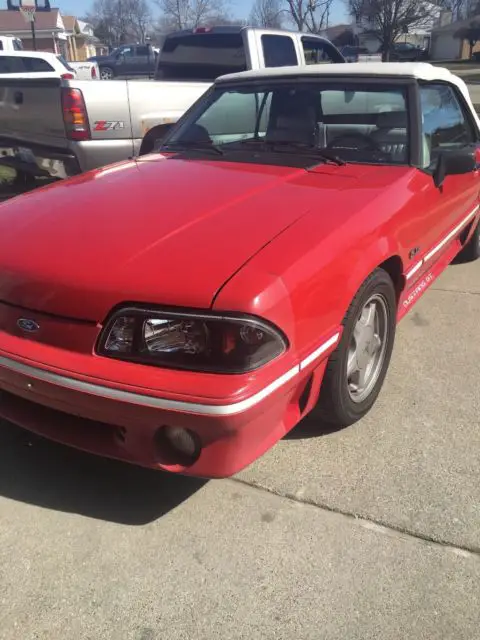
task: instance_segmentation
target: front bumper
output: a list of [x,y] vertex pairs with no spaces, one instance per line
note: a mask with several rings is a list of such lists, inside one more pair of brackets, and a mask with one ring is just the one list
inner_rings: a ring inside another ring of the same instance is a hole
[[[216,404],[167,399],[123,390],[117,387],[103,386],[96,380],[79,379],[13,358],[8,354],[0,352],[0,416],[35,433],[64,444],[95,454],[118,459],[143,466],[196,476],[214,478],[231,476],[260,456],[291,429],[313,405],[316,399],[312,390],[318,388],[325,366],[324,359],[302,370],[297,365],[255,394],[239,402]],[[195,433],[201,446],[201,452],[195,463],[187,467],[174,463],[158,445],[157,430],[164,425],[187,428]],[[305,390],[310,392],[305,398]]]

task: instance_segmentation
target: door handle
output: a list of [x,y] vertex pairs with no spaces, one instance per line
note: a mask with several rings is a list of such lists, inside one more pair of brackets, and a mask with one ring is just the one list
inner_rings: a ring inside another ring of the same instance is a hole
[[15,104],[19,105],[23,104],[24,99],[23,92],[19,91],[16,91],[14,94],[14,100]]

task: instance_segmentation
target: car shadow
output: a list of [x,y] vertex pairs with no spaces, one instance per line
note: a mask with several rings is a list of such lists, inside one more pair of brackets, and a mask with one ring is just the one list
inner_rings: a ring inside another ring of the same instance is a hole
[[92,518],[130,525],[143,525],[161,517],[179,505],[205,485],[207,481],[142,468],[124,463],[87,454],[44,439],[7,422],[0,421],[0,495],[10,499],[50,509],[84,515]]
[[297,440],[315,438],[332,434],[342,430],[343,428],[328,424],[311,414],[309,414],[304,418],[289,432],[284,436],[283,440]]

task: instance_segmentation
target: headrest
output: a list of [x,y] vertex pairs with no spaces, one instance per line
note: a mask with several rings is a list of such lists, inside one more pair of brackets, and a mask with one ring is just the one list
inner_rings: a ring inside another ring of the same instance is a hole
[[376,124],[378,128],[385,129],[406,128],[407,124],[407,111],[387,111],[378,114]]

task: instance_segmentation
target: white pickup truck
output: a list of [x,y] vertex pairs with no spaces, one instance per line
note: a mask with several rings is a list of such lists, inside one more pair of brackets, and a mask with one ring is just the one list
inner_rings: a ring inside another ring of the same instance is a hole
[[327,63],[344,63],[345,59],[332,43],[319,36],[288,31],[235,27],[216,27],[177,32],[167,36],[159,56],[154,80],[113,80],[109,82],[85,82],[48,79],[30,80],[0,78],[0,154],[10,156],[0,162],[12,162],[12,154],[19,159],[19,166],[34,174],[37,167],[41,175],[62,178],[153,150],[156,139],[161,138],[167,125],[176,121],[211,85],[218,76],[247,69]]

